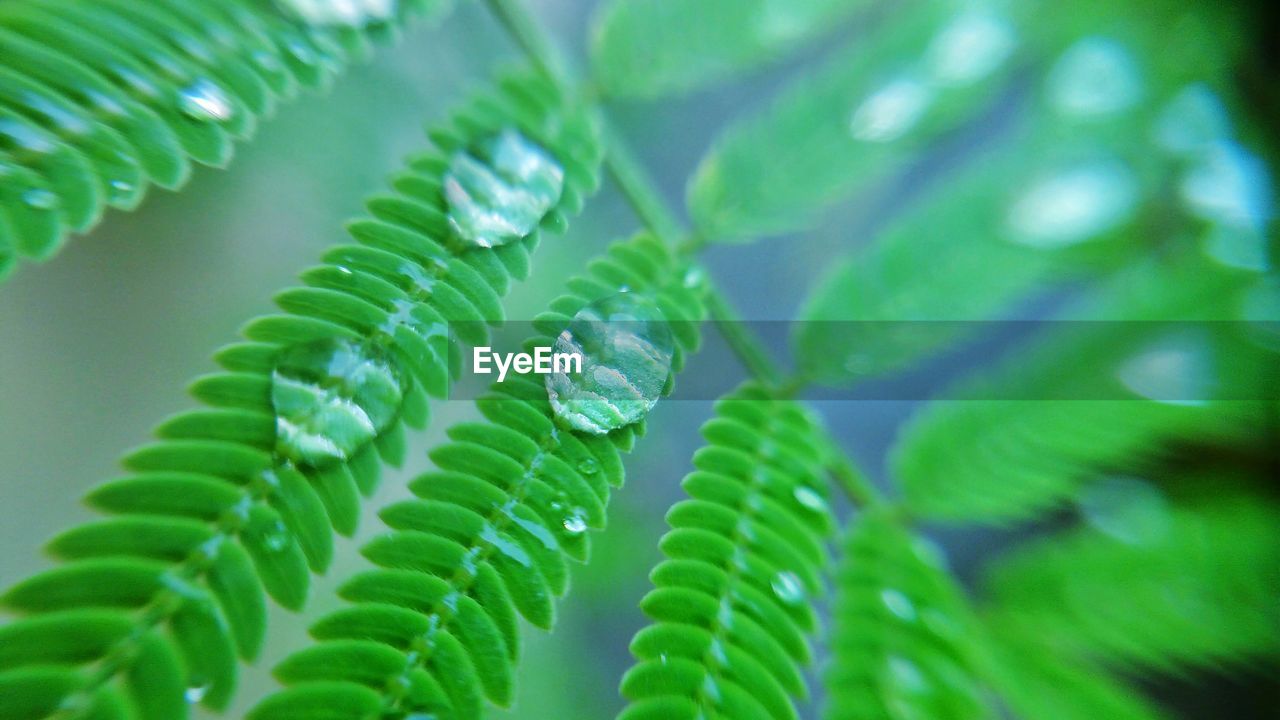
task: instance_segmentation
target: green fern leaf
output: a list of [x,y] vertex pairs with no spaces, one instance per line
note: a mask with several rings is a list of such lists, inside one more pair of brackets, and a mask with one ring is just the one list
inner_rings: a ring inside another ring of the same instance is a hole
[[0,278],[11,269],[16,259],[45,260],[55,253],[69,233],[88,231],[107,208],[134,209],[152,184],[172,190],[186,183],[192,162],[223,167],[231,158],[233,141],[250,138],[259,119],[271,114],[278,101],[294,96],[300,86],[321,87],[348,64],[368,57],[372,41],[389,41],[408,20],[441,17],[451,4],[448,0],[409,0],[393,4],[391,14],[346,23],[287,12],[287,4],[240,0],[160,0],[143,4],[121,0],[87,3],[52,0],[36,3],[5,3],[0,9],[0,175],[6,176],[0,202]]
[[631,703],[619,718],[696,718],[713,711],[734,718],[798,718],[793,699],[808,695],[801,667],[812,659],[807,637],[817,630],[817,619],[808,599],[823,593],[822,569],[827,559],[826,543],[833,526],[826,495],[823,461],[825,450],[816,421],[797,404],[776,399],[756,384],[747,384],[716,403],[716,416],[701,429],[708,444],[694,455],[695,471],[682,482],[691,498],[676,504],[666,516],[672,528],[659,543],[666,558],[650,575],[656,587],[640,604],[654,624],[638,633],[630,646],[639,663],[622,678],[621,692]]
[[[1083,481],[1103,469],[1139,468],[1180,437],[1208,443],[1246,441],[1258,433],[1269,410],[1265,387],[1253,385],[1268,362],[1267,354],[1234,334],[1232,323],[1209,334],[1210,325],[1196,323],[1181,332],[1165,320],[1223,320],[1234,316],[1243,291],[1258,281],[1252,276],[1194,262],[1181,268],[1144,265],[1118,275],[1083,317],[1121,322],[1089,322],[1063,329],[1055,337],[971,381],[951,396],[957,400],[932,403],[914,417],[892,450],[891,462],[912,512],[939,519],[1009,522],[1034,516],[1069,498]],[[1166,350],[1183,359],[1181,374],[1165,379],[1174,394],[1186,386],[1195,396],[1142,395],[1144,379],[1125,379],[1131,368],[1142,368],[1142,359]]]
[[948,718],[955,719],[985,717],[990,714],[982,693],[980,646],[976,644],[975,625],[961,595],[940,563],[936,550],[904,528],[888,509],[871,509],[852,522],[844,542],[844,555],[839,566],[831,643],[832,662],[826,676],[829,698],[824,716],[830,720],[912,717]]
[[[514,665],[519,653],[518,617],[545,629],[554,623],[555,601],[568,590],[568,560],[586,561],[589,550],[588,530],[602,530],[611,490],[624,482],[619,451],[629,449],[640,429],[627,427],[607,435],[577,434],[558,427],[542,380],[522,376],[507,379],[477,403],[487,422],[459,424],[447,431],[451,441],[429,452],[436,468],[409,483],[415,498],[386,507],[379,515],[393,530],[370,541],[361,552],[378,568],[357,573],[338,592],[352,605],[322,618],[311,630],[318,644],[289,656],[274,672],[287,688],[263,700],[247,716],[253,720],[320,718],[360,720],[377,711],[384,717],[416,717],[420,714],[459,720],[481,717],[485,700],[504,707],[512,701]],[[644,235],[612,246],[606,255],[588,264],[587,275],[569,281],[570,293],[558,299],[535,323],[544,336],[530,340],[529,347],[550,345],[577,309],[626,289],[655,299],[671,322],[684,328],[676,334],[680,358],[697,347],[703,310],[700,286],[685,286],[686,269],[654,237]]]
[[593,37],[592,56],[595,76],[605,92],[615,97],[651,98],[694,90],[764,65],[829,30],[831,26],[869,3],[864,0],[685,0],[650,0],[646,2],[614,0],[600,8]]
[[1156,498],[1124,507],[1124,498],[1114,498],[1096,511],[1107,515],[1088,527],[1075,529],[1019,547],[991,566],[985,586],[990,597],[992,621],[1037,638],[1054,654],[1093,658],[1124,666],[1172,670],[1193,666],[1217,665],[1280,653],[1280,605],[1274,591],[1280,576],[1280,512],[1254,497],[1223,491],[1220,477],[1195,478],[1200,485],[1194,504]]
[[[324,571],[332,559],[333,532],[354,533],[362,499],[375,491],[383,462],[398,462],[404,451],[404,426],[422,429],[428,418],[428,396],[446,393],[450,357],[461,352],[442,329],[451,320],[481,320],[462,340],[487,338],[483,323],[502,320],[499,298],[525,273],[543,228],[556,231],[598,185],[601,153],[594,119],[586,109],[564,98],[544,76],[526,72],[504,76],[496,90],[478,96],[431,136],[434,149],[415,156],[393,181],[394,191],[369,201],[371,217],[348,226],[355,242],[326,252],[326,263],[303,273],[304,285],[276,296],[285,313],[259,318],[245,327],[246,342],[230,345],[216,355],[225,371],[199,379],[191,389],[205,407],[174,416],[157,428],[158,442],[129,453],[123,461],[130,474],[90,492],[89,503],[112,516],[68,531],[50,542],[50,551],[67,562],[19,583],[3,596],[3,605],[26,616],[2,628],[5,637],[38,637],[52,627],[86,641],[73,666],[101,663],[100,669],[38,680],[39,687],[66,689],[58,703],[85,703],[89,713],[109,713],[120,698],[110,681],[121,676],[127,718],[182,718],[194,702],[222,710],[234,692],[237,656],[250,661],[261,649],[266,621],[265,593],[288,609],[304,604],[311,571]],[[563,189],[555,206],[519,240],[493,249],[466,250],[450,226],[449,160],[498,134],[514,130],[534,142],[563,166]],[[325,372],[355,358],[360,375],[306,378],[290,364],[317,348],[346,354],[323,355]],[[19,675],[44,663],[39,647],[27,641],[5,657],[6,666]],[[388,423],[330,453],[375,403]],[[286,416],[285,391],[315,402],[328,414]],[[94,627],[107,622],[132,628],[107,646],[92,644]],[[26,691],[0,697],[0,716],[9,717],[31,699]],[[290,431],[316,446],[300,446]],[[110,618],[84,613],[101,608]]]
[[[730,127],[703,160],[689,186],[688,207],[702,236],[720,241],[743,241],[759,235],[774,235],[805,228],[820,211],[858,189],[868,187],[913,159],[924,144],[976,114],[1000,87],[1015,40],[1011,18],[957,10],[956,2],[927,2],[925,7],[897,13],[872,36],[837,54],[826,68],[802,79],[782,94],[767,111]],[[950,82],[943,79],[954,70],[949,60],[930,50],[970,24],[985,30],[987,60],[973,65],[973,73]]]
[[1167,716],[1148,701],[1093,663],[1079,658],[1062,657],[1044,643],[1001,626],[997,620],[986,628],[988,676],[1004,702],[1020,717],[1029,720],[1158,720]]

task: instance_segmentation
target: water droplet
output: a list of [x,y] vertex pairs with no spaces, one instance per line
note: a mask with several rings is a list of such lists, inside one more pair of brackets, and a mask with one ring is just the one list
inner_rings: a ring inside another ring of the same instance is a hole
[[1122,364],[1116,375],[1121,384],[1139,396],[1162,403],[1176,405],[1199,405],[1211,399],[1215,376],[1210,340],[1201,333],[1188,331],[1162,338],[1141,350]]
[[217,85],[206,79],[199,79],[179,92],[178,99],[179,110],[195,121],[221,123],[228,121],[232,116],[233,111],[226,93]]
[[303,22],[312,25],[337,25],[353,27],[362,27],[373,23],[384,22],[394,17],[398,0],[278,0],[284,10]]
[[1170,520],[1168,504],[1163,494],[1151,483],[1133,477],[1109,477],[1087,486],[1079,499],[1080,510],[1086,522],[1095,529],[1124,543],[1135,545],[1147,543],[1160,539],[1169,530]]
[[929,64],[932,77],[944,85],[965,85],[980,80],[993,72],[1007,59],[1014,47],[1016,38],[1011,24],[1004,18],[985,11],[976,10],[963,13],[956,18],[934,38],[929,50]]
[[912,78],[900,78],[882,87],[867,97],[853,113],[850,124],[850,131],[854,138],[862,141],[883,143],[897,139],[913,128],[933,100],[933,91],[924,84]]
[[23,193],[22,198],[23,203],[34,209],[41,210],[51,210],[59,205],[58,197],[52,192],[48,190],[40,188],[33,188]]
[[549,210],[559,201],[563,189],[564,171],[548,153],[513,129],[507,129],[469,150],[454,154],[444,182],[444,193],[449,209],[449,223],[463,245],[474,247],[495,247],[519,240],[533,232]]
[[287,546],[289,539],[288,531],[281,521],[276,520],[266,532],[263,537],[263,544],[269,551],[276,552],[282,550]]
[[685,288],[692,289],[699,287],[706,281],[706,273],[700,266],[691,266],[686,271],[682,279],[682,283]]
[[579,311],[555,343],[553,352],[578,354],[582,359],[581,373],[554,373],[546,376],[545,383],[552,408],[559,419],[573,429],[599,435],[640,421],[656,403],[670,375],[674,349],[672,335],[661,310],[655,303],[636,293],[622,293],[590,304]]
[[805,485],[798,485],[793,491],[793,497],[800,505],[811,511],[820,513],[828,511],[828,505],[826,500],[815,490]]
[[1268,268],[1267,229],[1274,216],[1271,177],[1265,163],[1257,156],[1235,143],[1224,141],[1212,143],[1202,158],[1188,173],[1181,185],[1181,196],[1193,214],[1221,226],[1212,229],[1207,238],[1206,251],[1221,262],[1234,267],[1261,270]]
[[565,518],[563,522],[563,526],[566,532],[573,536],[582,535],[587,529],[587,523],[580,508],[575,508],[574,512]]
[[404,393],[404,381],[399,370],[385,354],[374,346],[343,340],[325,340],[291,347],[281,352],[272,375],[271,399],[277,416],[277,453],[295,463],[315,466],[346,459],[386,429],[396,419]]
[[585,475],[595,475],[599,470],[599,463],[593,458],[584,458],[578,462],[577,467],[579,472]]
[[1137,182],[1128,167],[1118,161],[1106,160],[1071,168],[1034,183],[1012,205],[1008,218],[1008,223],[1018,242],[1029,246],[1051,248],[1074,244],[1094,237],[1118,225],[1132,214],[1138,199]]
[[881,600],[890,613],[901,620],[909,622],[916,620],[916,611],[914,605],[908,597],[900,591],[892,588],[884,588],[880,594]]
[[1068,49],[1061,57],[1050,72],[1048,79],[1048,98],[1051,105],[1060,112],[1080,116],[1097,116],[1110,114],[1128,108],[1140,100],[1143,92],[1138,69],[1128,49],[1117,41],[1106,38],[1094,36],[1082,39]]
[[1166,150],[1177,155],[1191,155],[1209,150],[1215,142],[1227,139],[1230,133],[1230,122],[1227,110],[1218,95],[1203,84],[1194,84],[1183,89],[1163,109],[1156,122],[1155,137],[1158,144]]
[[206,683],[191,686],[185,689],[184,696],[185,701],[189,704],[196,704],[201,702],[207,694],[210,689],[210,685]]
[[786,605],[796,605],[802,602],[805,596],[804,588],[798,576],[793,571],[778,572],[771,581],[771,586],[775,595]]
[[113,200],[119,200],[128,196],[134,191],[135,187],[132,183],[122,180],[114,180],[110,182],[110,195]]

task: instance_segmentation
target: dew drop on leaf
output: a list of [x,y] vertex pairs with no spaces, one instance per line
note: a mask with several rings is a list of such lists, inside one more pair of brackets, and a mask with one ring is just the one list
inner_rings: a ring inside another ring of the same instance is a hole
[[850,132],[854,138],[861,141],[883,143],[898,139],[913,128],[933,100],[933,91],[925,84],[911,77],[904,77],[890,82],[872,93],[854,110],[850,123]]
[[444,193],[448,206],[449,223],[461,244],[470,247],[496,247],[522,239],[534,231],[547,213],[560,199],[564,183],[564,170],[546,151],[514,129],[509,128],[471,148],[457,152],[452,158],[444,182]]
[[300,465],[316,466],[347,459],[390,426],[397,416],[403,399],[405,379],[391,359],[374,346],[345,340],[324,340],[290,347],[280,353],[272,374],[271,399],[276,416],[277,453]]
[[1067,49],[1048,74],[1048,100],[1056,110],[1065,114],[1090,117],[1111,114],[1130,107],[1142,99],[1143,89],[1137,66],[1127,48],[1112,39],[1094,36],[1084,38]]
[[787,605],[798,605],[804,600],[805,594],[803,586],[797,575],[790,571],[776,573],[771,582],[771,588],[780,601]]
[[195,684],[185,689],[184,694],[184,698],[187,703],[192,705],[197,704],[202,701],[207,694],[210,688],[209,684]]
[[33,188],[23,193],[22,198],[23,203],[34,209],[43,210],[47,210],[55,208],[59,204],[57,196],[51,191],[41,188]]
[[209,80],[200,79],[182,89],[178,95],[178,108],[186,116],[196,121],[210,123],[222,123],[231,119],[233,112],[229,99],[221,88]]
[[954,86],[969,84],[980,80],[994,72],[1008,57],[1015,46],[1016,38],[1011,24],[1003,17],[984,11],[973,10],[960,14],[934,38],[929,49],[929,66],[932,77],[941,84]]
[[901,620],[909,622],[916,620],[916,613],[915,606],[907,596],[900,591],[892,588],[884,588],[880,594],[881,600],[890,613]]
[[577,467],[579,472],[585,475],[595,475],[599,470],[599,462],[592,458],[584,458],[578,462]]
[[1137,182],[1128,167],[1118,161],[1104,160],[1070,168],[1035,182],[1015,200],[1009,212],[1008,224],[1018,242],[1029,246],[1049,248],[1066,246],[1085,241],[1117,226],[1132,214],[1138,199]]
[[828,505],[826,501],[820,494],[810,487],[803,485],[798,485],[793,491],[793,497],[803,507],[814,512],[824,512],[828,509]]
[[675,343],[663,313],[655,303],[636,293],[620,293],[588,305],[579,311],[553,345],[553,352],[577,355],[582,358],[581,372],[557,372],[546,375],[545,383],[552,408],[559,420],[575,430],[599,436],[641,420],[655,405],[670,375]]
[[581,509],[575,508],[574,512],[565,518],[563,522],[563,526],[567,534],[574,536],[580,535],[586,531],[587,525]]

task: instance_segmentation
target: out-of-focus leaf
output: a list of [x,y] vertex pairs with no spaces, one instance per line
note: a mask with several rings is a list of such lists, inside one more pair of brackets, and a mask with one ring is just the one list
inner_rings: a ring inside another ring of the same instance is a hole
[[696,89],[768,63],[825,31],[856,10],[870,4],[867,0],[637,0],[613,0],[602,7],[593,39],[592,53],[596,79],[608,94],[620,97],[654,97]]

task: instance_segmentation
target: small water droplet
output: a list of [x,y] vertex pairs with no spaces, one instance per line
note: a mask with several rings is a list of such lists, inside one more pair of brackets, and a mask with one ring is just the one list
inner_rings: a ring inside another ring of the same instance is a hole
[[23,193],[22,196],[23,203],[34,209],[43,210],[51,210],[59,205],[58,197],[52,192],[48,190],[40,188],[33,188]]
[[204,699],[210,689],[210,685],[206,683],[204,684],[197,684],[186,688],[184,692],[184,699],[189,704],[198,704]]
[[563,522],[563,526],[567,534],[574,536],[580,535],[587,530],[587,523],[580,508],[575,508],[574,512],[565,518]]
[[705,270],[698,266],[691,266],[686,271],[682,279],[682,283],[685,288],[692,289],[700,287],[705,282],[706,278]]
[[1065,246],[1085,241],[1117,226],[1132,214],[1138,199],[1137,182],[1129,168],[1117,160],[1099,161],[1065,170],[1034,183],[1013,204],[1008,215],[1008,223],[1017,241],[1026,245],[1049,248]]
[[181,90],[178,96],[178,104],[180,111],[188,117],[196,121],[222,123],[231,119],[233,112],[229,98],[221,88],[207,79],[200,79]]
[[282,550],[287,546],[289,539],[288,531],[281,521],[276,520],[266,532],[263,537],[263,544],[269,551],[278,552]]
[[1169,529],[1170,523],[1168,503],[1160,490],[1150,483],[1133,477],[1108,477],[1086,487],[1079,500],[1080,511],[1087,523],[1097,530],[1122,542],[1133,545],[1149,543],[1161,539]]
[[908,597],[900,591],[892,588],[885,588],[880,593],[881,601],[894,616],[904,621],[910,622],[916,620],[916,611],[914,605]]
[[934,38],[929,50],[929,64],[932,77],[943,85],[963,85],[975,82],[989,75],[1007,59],[1015,46],[1016,38],[1011,24],[1004,17],[980,10],[971,10],[960,14]]
[[793,497],[800,505],[811,511],[820,513],[828,511],[828,503],[819,493],[810,487],[803,485],[798,485],[793,491]]
[[905,77],[890,82],[867,97],[854,111],[850,123],[850,132],[855,139],[868,142],[886,143],[899,138],[911,130],[920,119],[934,98],[934,93],[927,85],[913,78]]
[[1154,133],[1158,144],[1171,153],[1181,156],[1193,155],[1211,149],[1214,143],[1228,139],[1230,132],[1230,121],[1227,109],[1217,94],[1206,85],[1194,84],[1183,89],[1162,110],[1157,120]]
[[653,408],[669,378],[674,351],[674,341],[662,311],[654,302],[637,293],[621,293],[590,304],[579,311],[555,343],[553,352],[578,354],[583,359],[581,373],[558,372],[544,377],[551,406],[559,419],[575,430],[600,435],[639,421]]
[[564,170],[547,152],[514,129],[509,128],[469,149],[454,154],[444,181],[444,193],[449,209],[449,222],[458,240],[467,247],[495,247],[522,239],[532,233],[561,197],[564,181]]
[[1153,401],[1174,405],[1198,405],[1210,401],[1216,378],[1210,340],[1201,333],[1188,331],[1162,338],[1141,350],[1122,364],[1116,374],[1121,384],[1139,396]]
[[286,13],[309,25],[333,25],[353,27],[362,27],[373,23],[384,22],[394,17],[398,0],[277,0]]
[[1129,50],[1119,42],[1104,37],[1090,36],[1079,41],[1064,52],[1048,75],[1048,99],[1053,107],[1065,114],[1089,117],[1111,114],[1132,106],[1142,98],[1143,90],[1138,68]]
[[805,599],[805,591],[800,579],[794,572],[784,571],[776,574],[770,583],[774,593],[780,601],[787,605],[797,605]]
[[111,198],[114,200],[122,199],[128,196],[134,191],[135,187],[132,183],[122,180],[114,180],[110,182],[111,194]]
[[271,398],[277,417],[277,451],[281,456],[301,465],[317,466],[346,459],[390,426],[397,416],[403,399],[405,382],[397,366],[376,346],[344,340],[325,340],[293,346],[281,352],[272,375]]
[[578,462],[577,467],[579,472],[585,475],[595,475],[599,470],[599,463],[593,458],[583,458]]

